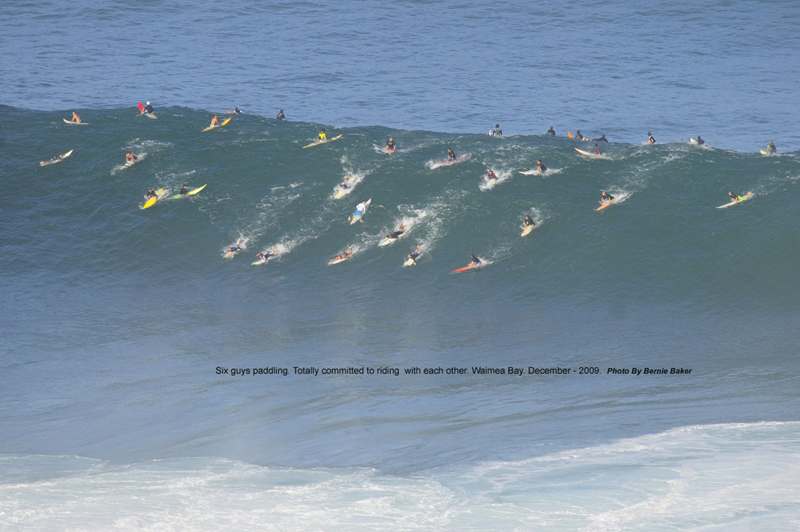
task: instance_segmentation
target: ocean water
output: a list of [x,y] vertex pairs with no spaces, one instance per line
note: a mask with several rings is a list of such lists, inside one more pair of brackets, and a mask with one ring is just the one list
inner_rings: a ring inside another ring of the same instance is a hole
[[[0,226],[0,529],[23,530],[792,530],[798,528],[798,305],[800,138],[792,129],[797,119],[797,6],[720,2],[693,11],[665,3],[573,6],[469,3],[209,4],[80,5],[64,16],[46,4],[13,2],[2,5],[5,84],[0,87],[0,179],[5,193]],[[203,192],[141,210],[148,187],[175,195],[184,183]],[[593,146],[564,136],[577,128],[588,136],[608,135],[602,160],[575,152]],[[236,105],[246,111],[221,129],[202,132],[212,117]],[[361,224],[347,221],[358,202],[372,199]],[[750,201],[723,209],[729,192],[755,194]],[[391,246],[377,245],[402,222],[407,232]],[[158,119],[138,116],[137,101],[154,103]],[[304,149],[324,126],[334,142]],[[71,158],[45,167],[38,162],[71,149]],[[519,236],[526,213],[538,223],[531,235]],[[270,263],[252,266],[256,253],[274,248]],[[473,252],[484,267],[458,274]],[[597,213],[603,189],[616,197],[613,205]],[[682,141],[699,134],[713,147],[699,148]],[[777,157],[758,154],[771,139],[779,146]],[[64,125],[74,108],[88,125]],[[415,266],[402,265],[418,245],[423,251]],[[246,248],[228,260],[222,254],[238,241]],[[328,262],[352,246],[353,256],[338,265]],[[445,166],[447,147],[466,160]],[[128,150],[140,158],[134,167],[123,166]],[[389,135],[398,143],[394,154],[382,149]],[[485,135],[499,121],[506,137]],[[344,175],[353,187],[336,199]],[[549,168],[544,175],[532,171],[540,158]],[[660,144],[643,145],[649,129]],[[273,119],[282,107],[290,121]],[[558,136],[541,135],[552,124]]]

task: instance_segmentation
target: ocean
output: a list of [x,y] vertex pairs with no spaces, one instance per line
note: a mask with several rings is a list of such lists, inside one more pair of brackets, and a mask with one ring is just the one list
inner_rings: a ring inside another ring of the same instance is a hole
[[[798,5],[718,2],[705,6],[589,2],[579,5],[410,2],[280,3],[79,3],[65,15],[50,4],[15,2],[3,4],[0,177],[5,193],[0,226],[0,529],[26,530],[794,530],[800,525],[800,400],[797,364],[799,202]],[[578,154],[595,146],[566,137],[579,129],[588,137],[608,136],[601,159]],[[372,200],[361,224],[348,221],[360,201]],[[141,210],[149,188],[165,190],[155,206]],[[152,101],[157,119],[140,117],[137,102]],[[406,232],[390,245],[377,245],[402,223]],[[183,185],[204,190],[189,198],[173,198]],[[204,133],[215,114],[232,122]],[[753,198],[727,208],[728,192]],[[257,252],[276,252],[267,264],[253,265]],[[334,141],[310,147],[323,127]],[[482,260],[480,267],[452,274],[470,263],[471,252]],[[45,167],[38,163],[72,150],[70,157]],[[612,205],[600,211],[602,190],[615,196]],[[448,147],[465,160],[446,166]],[[520,237],[526,214],[537,229]],[[417,247],[422,251],[414,266],[403,265]],[[124,166],[126,152],[137,155],[137,165]],[[86,125],[67,125],[74,110]],[[773,140],[778,154],[759,154]],[[710,147],[689,144],[699,133]],[[486,135],[499,122],[504,136]],[[242,252],[222,258],[237,242]],[[329,262],[352,249],[347,261]],[[390,136],[398,150],[383,149]]]

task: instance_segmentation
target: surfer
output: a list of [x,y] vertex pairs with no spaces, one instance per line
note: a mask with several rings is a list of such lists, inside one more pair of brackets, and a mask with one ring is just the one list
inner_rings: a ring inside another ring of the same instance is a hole
[[448,148],[448,162],[453,162],[456,160],[456,156],[452,149],[450,148]]
[[285,121],[286,119],[284,115],[283,109],[280,109],[280,110],[276,118],[278,120],[280,120]]
[[153,107],[149,101],[147,101],[143,111],[142,114],[150,114],[154,112],[154,111]]
[[149,199],[157,196],[156,192],[151,188],[150,188],[146,194],[144,198]]
[[272,257],[277,255],[275,253],[275,248],[273,245],[270,253],[259,252],[256,256],[257,259],[267,261]]
[[366,202],[362,201],[356,207],[354,214],[347,218],[350,220],[355,216],[356,216],[360,217],[360,221],[363,223],[364,222],[363,218],[363,214],[366,210]]
[[81,123],[82,121],[81,119],[76,112],[73,111],[73,116],[71,122],[74,123]]
[[403,224],[401,223],[399,226],[398,230],[390,234],[388,234],[384,235],[384,238],[392,239],[396,239],[400,237],[405,231]]
[[481,261],[472,253],[470,253],[471,262],[470,267],[473,268],[481,265]]
[[489,135],[492,136],[502,136],[502,132],[499,126],[499,124],[496,124],[495,129],[490,131]]
[[580,132],[580,130],[577,130],[576,133],[575,138],[579,140],[589,140],[587,139],[585,137],[584,138]]
[[134,165],[137,161],[136,157],[132,152],[128,152],[126,155],[126,164]]
[[237,107],[235,107],[233,114],[245,114]]
[[553,126],[550,126],[549,130],[545,133],[552,136],[555,136],[555,132]]
[[409,254],[408,255],[409,259],[411,259],[416,265],[416,259],[420,256],[421,252],[421,247],[418,246],[415,250],[415,251]]
[[601,194],[601,198],[603,202],[610,202],[614,200],[614,196],[613,196],[609,194],[605,191],[603,190]]
[[704,140],[698,135],[696,140],[696,144],[699,145],[704,145],[706,144]]
[[187,192],[188,194],[187,186],[185,183],[181,188],[179,192],[180,195],[182,196],[186,196]]
[[768,154],[773,153],[777,153],[776,147],[775,147],[773,142],[771,141],[768,146],[766,152]]
[[217,115],[214,115],[212,119],[209,127],[218,127],[219,125],[219,123]]
[[337,256],[334,260],[343,260],[348,258],[352,255],[353,251],[353,245],[351,245],[348,251]]
[[228,248],[227,249],[227,253],[235,253],[242,250],[243,248],[241,245],[241,239],[237,239],[236,243],[232,246]]
[[389,151],[395,151],[396,147],[392,137],[390,137],[386,144],[386,150]]
[[488,182],[491,180],[497,181],[498,178],[497,177],[495,173],[491,170],[489,170],[486,180]]
[[327,141],[326,130],[323,128],[319,134],[318,137],[318,142],[320,142]]
[[608,141],[605,136],[604,134],[599,138],[593,139],[593,141],[600,142],[600,141],[608,143]]
[[533,226],[535,229],[536,225],[533,219],[528,215],[526,215],[525,218],[524,222],[524,226]]
[[47,164],[55,162],[63,159],[63,154],[64,153],[60,152],[48,161],[41,161],[40,164]]
[[731,198],[733,201],[738,202],[743,200],[744,198],[744,196],[736,195],[729,191],[728,194]]
[[649,132],[647,133],[648,137],[648,145],[655,144],[657,143],[653,136],[652,136],[651,132]]
[[595,151],[598,155],[602,155],[602,153],[601,153],[597,144],[595,144],[594,149],[595,147]]
[[537,160],[537,169],[540,173],[544,173],[547,171],[547,167],[543,164],[541,160]]
[[343,181],[344,182],[339,185],[341,189],[345,190],[351,188],[349,184],[347,183],[348,177],[346,176],[344,176]]

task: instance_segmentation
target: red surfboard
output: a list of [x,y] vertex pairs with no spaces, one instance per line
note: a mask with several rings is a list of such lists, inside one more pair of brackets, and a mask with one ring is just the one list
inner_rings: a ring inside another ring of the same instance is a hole
[[144,114],[144,105],[140,102],[138,102],[138,106],[140,110],[140,113]]
[[469,266],[451,271],[451,273],[456,273],[465,271],[473,268],[473,266],[471,263]]

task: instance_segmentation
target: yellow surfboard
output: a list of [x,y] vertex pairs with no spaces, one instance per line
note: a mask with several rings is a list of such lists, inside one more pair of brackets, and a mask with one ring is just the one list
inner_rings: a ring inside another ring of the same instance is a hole
[[613,200],[608,200],[610,201],[603,202],[600,207],[596,208],[595,211],[599,211],[604,209],[608,207],[613,204]]
[[163,192],[163,188],[161,188],[156,191],[156,196],[154,197],[149,198],[141,208],[142,209],[146,209],[150,207],[156,203],[162,194]]
[[526,226],[522,232],[521,235],[523,237],[529,234],[535,227],[534,225],[528,225],[530,226]]

